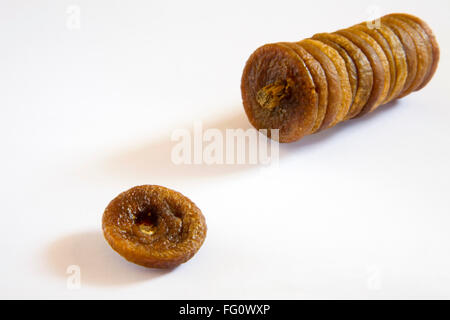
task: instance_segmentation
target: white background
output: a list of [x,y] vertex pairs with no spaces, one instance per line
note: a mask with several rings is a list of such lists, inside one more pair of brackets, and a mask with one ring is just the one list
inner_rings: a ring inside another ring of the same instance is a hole
[[[1,175],[0,298],[142,298],[146,299],[249,298],[285,299],[318,298],[450,298],[450,154],[449,55],[450,5],[448,1],[234,1],[2,1],[0,7],[0,103]],[[259,166],[175,166],[170,162],[171,134],[177,128],[191,129],[194,120],[204,120],[204,127],[249,129],[240,98],[240,76],[247,57],[260,45],[270,42],[299,40],[319,32],[333,31],[368,19],[370,4],[378,5],[382,13],[406,12],[418,15],[431,25],[440,43],[442,55],[437,75],[425,89],[363,118],[346,123],[293,144],[281,146],[280,167],[275,174]],[[205,244],[193,259],[170,272],[146,269],[127,262],[108,247],[101,234],[101,219],[104,208],[118,193],[138,184],[161,184],[188,195],[203,211],[209,228]],[[68,290],[66,268],[70,265],[81,266],[81,289]],[[80,29],[70,28],[70,4],[81,8]]]

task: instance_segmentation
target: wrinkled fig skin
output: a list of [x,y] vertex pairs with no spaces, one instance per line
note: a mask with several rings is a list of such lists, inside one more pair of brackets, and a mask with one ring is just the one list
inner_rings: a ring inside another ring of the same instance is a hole
[[[401,41],[395,33],[391,29],[381,23],[378,29],[372,29],[371,33],[378,34],[385,39],[388,43],[388,48],[385,50],[390,50],[392,54],[394,65],[390,67],[395,69],[395,77],[392,91],[388,100],[391,101],[399,97],[401,92],[405,86],[406,80],[408,75],[407,60],[405,51]],[[367,23],[361,23],[365,25]]]
[[382,105],[421,89],[429,83],[436,71],[439,62],[440,52],[436,38],[428,25],[419,18],[408,14],[396,13],[379,18],[376,23],[363,23],[331,33],[319,33],[310,38],[299,41],[267,44],[257,49],[250,57],[245,66],[241,82],[241,89],[244,108],[250,122],[256,129],[279,129],[279,142],[285,143],[294,142],[305,136],[330,128],[344,121],[362,116],[375,110]]
[[403,14],[399,13],[389,15],[405,22],[412,26],[421,36],[424,40],[427,48],[428,53],[431,57],[432,62],[426,75],[423,81],[416,90],[417,91],[425,87],[432,78],[437,69],[440,57],[440,50],[436,38],[433,33],[431,29],[424,21],[417,17],[407,14]]
[[369,61],[364,53],[352,42],[343,36],[333,33],[321,33],[313,36],[313,39],[316,39],[320,41],[326,41],[335,43],[345,50],[355,63],[357,73],[356,78],[357,80],[356,93],[353,99],[352,105],[346,120],[354,117],[360,114],[361,111],[366,104],[371,94],[373,85],[373,71]]
[[[293,142],[311,133],[317,117],[318,96],[313,79],[303,60],[292,48],[282,43],[261,46],[249,59],[242,75],[241,89],[245,111],[252,125],[258,129],[279,129],[279,142]],[[268,130],[268,134],[272,133]]]
[[201,211],[191,200],[179,193],[164,187],[152,185],[137,186],[122,193],[112,200],[105,210],[102,221],[103,232],[105,238],[112,248],[127,260],[136,264],[151,268],[172,268],[191,259],[195,253],[199,250],[205,239],[207,231],[205,219]]
[[341,89],[341,100],[338,109],[339,110],[334,125],[344,120],[346,117],[351,105],[353,100],[351,87],[348,73],[346,68],[345,61],[341,56],[338,51],[323,42],[312,39],[308,39],[300,42],[300,44],[308,42],[315,46],[320,50],[332,61],[335,66],[338,76],[339,85]]
[[[331,47],[338,52],[345,62],[346,72],[348,76],[351,88],[351,97],[352,99],[356,96],[358,76],[357,73],[357,69],[354,61],[350,55],[349,55],[345,49],[336,43],[327,39],[317,39],[313,36],[312,39],[318,40]],[[350,109],[349,112],[350,114]]]
[[423,82],[431,67],[431,46],[428,42],[429,54],[427,48],[427,44],[418,31],[412,26],[406,22],[400,19],[390,16],[386,16],[383,20],[387,21],[392,24],[396,24],[400,28],[407,32],[413,41],[415,47],[417,63],[417,68],[416,75],[409,89],[405,93],[405,95],[417,90],[417,89]]
[[338,116],[341,111],[342,97],[342,90],[340,84],[339,74],[333,61],[318,47],[316,42],[307,39],[297,43],[308,52],[321,64],[325,73],[328,89],[328,101],[326,113],[319,130],[320,131],[331,127],[338,123]]
[[389,44],[387,40],[378,30],[374,29],[370,29],[365,23],[352,27],[365,33],[376,41],[383,51],[387,59],[386,64],[387,68],[389,68],[390,78],[390,86],[387,97],[383,102],[384,103],[390,102],[397,93],[396,91],[397,85],[397,81],[396,66],[394,56]]
[[317,132],[321,126],[323,122],[327,110],[328,98],[328,86],[326,80],[326,75],[320,63],[311,55],[299,45],[296,43],[289,43],[287,44],[302,58],[310,72],[316,87],[316,90],[318,94],[318,111],[315,123],[311,131],[311,133]]
[[402,21],[397,21],[388,17],[386,18],[382,18],[382,24],[393,31],[398,37],[400,41],[403,46],[405,52],[407,64],[407,77],[403,88],[398,98],[401,98],[405,96],[410,94],[413,90],[414,82],[417,77],[418,67],[417,56],[417,52],[416,47],[412,38],[408,32],[403,28],[398,25]]
[[[390,78],[389,69],[385,67],[385,60],[387,64],[387,59],[382,50],[375,41],[362,32],[361,31],[349,29],[350,30],[340,30],[336,32],[356,44],[364,53],[369,60],[373,71],[374,80],[373,82],[372,93],[366,105],[358,116],[361,116],[373,111],[381,105],[387,96],[390,85]],[[374,42],[369,42],[371,40]]]
[[320,131],[334,126],[338,121],[338,117],[342,100],[342,90],[340,84],[339,74],[333,61],[317,46],[317,42],[313,42],[308,39],[296,43],[316,59],[322,66],[325,73],[325,76],[328,88],[328,103],[326,108],[325,116],[318,130]]

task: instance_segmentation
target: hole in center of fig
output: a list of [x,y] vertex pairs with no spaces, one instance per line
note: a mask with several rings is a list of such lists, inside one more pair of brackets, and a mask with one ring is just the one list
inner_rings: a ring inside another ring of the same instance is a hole
[[147,209],[142,211],[137,214],[134,223],[139,227],[140,231],[146,234],[151,235],[155,233],[158,221],[158,218],[155,212],[154,212],[149,208]]

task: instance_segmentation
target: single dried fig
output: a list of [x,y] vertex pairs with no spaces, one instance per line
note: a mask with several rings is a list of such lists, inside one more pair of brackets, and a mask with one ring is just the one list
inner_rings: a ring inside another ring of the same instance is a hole
[[[317,111],[318,97],[313,79],[305,63],[293,49],[281,43],[265,45],[257,49],[249,58],[244,69],[241,85],[242,96],[244,103],[244,108],[250,122],[256,129],[279,129],[279,141],[284,143],[298,140],[304,136],[310,134],[317,117]],[[266,133],[271,134],[270,130]]]
[[130,262],[150,268],[172,268],[189,260],[199,250],[205,239],[207,230],[205,219],[201,211],[191,200],[179,193],[164,187],[152,185],[145,185],[135,187],[120,194],[108,204],[103,215],[102,224],[104,237],[113,249]]

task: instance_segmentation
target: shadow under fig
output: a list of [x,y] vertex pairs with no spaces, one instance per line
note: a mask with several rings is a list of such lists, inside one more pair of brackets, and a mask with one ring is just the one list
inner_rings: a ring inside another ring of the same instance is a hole
[[57,239],[48,245],[45,250],[45,256],[50,272],[64,281],[71,275],[66,273],[68,267],[74,265],[79,266],[80,272],[81,286],[85,285],[94,286],[121,286],[139,282],[149,281],[164,275],[171,270],[148,269],[131,263],[121,257],[109,247],[100,231],[89,231],[74,234]]

